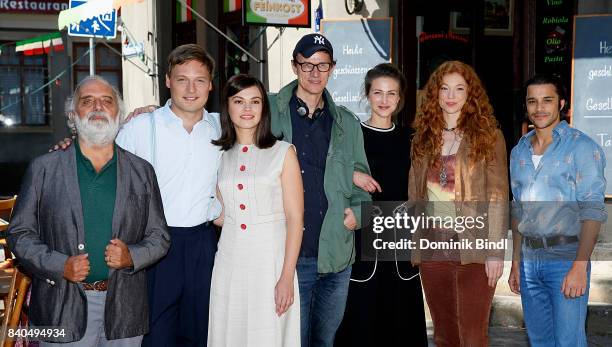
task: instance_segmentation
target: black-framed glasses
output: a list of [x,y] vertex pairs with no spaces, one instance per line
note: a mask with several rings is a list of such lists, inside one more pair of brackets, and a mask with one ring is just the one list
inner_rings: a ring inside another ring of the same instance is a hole
[[307,62],[299,62],[295,60],[293,62],[298,65],[299,65],[301,70],[304,72],[311,72],[316,67],[319,72],[328,72],[334,64],[326,62],[324,63],[314,64]]

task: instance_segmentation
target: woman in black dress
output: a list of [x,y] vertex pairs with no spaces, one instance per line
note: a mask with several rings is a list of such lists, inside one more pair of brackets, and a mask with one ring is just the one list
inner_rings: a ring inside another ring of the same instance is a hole
[[[422,292],[418,269],[409,262],[410,255],[404,251],[379,253],[372,261],[361,260],[361,242],[364,231],[355,231],[357,260],[353,266],[346,310],[343,322],[337,335],[335,346],[427,346],[427,340]],[[371,117],[366,121],[361,123],[365,149],[374,182],[360,182],[360,186],[370,187],[374,203],[379,202],[390,202],[383,205],[399,204],[408,200],[408,177],[410,162],[411,130],[396,126],[392,118],[400,112],[404,104],[406,81],[401,72],[392,64],[384,63],[374,67],[365,76],[364,91],[371,109]],[[369,179],[357,173],[354,178],[356,182]],[[372,237],[364,238],[364,242],[371,243]]]

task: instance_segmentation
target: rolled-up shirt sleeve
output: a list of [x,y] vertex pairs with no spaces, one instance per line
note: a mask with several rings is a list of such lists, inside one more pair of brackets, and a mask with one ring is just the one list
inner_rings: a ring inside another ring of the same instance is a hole
[[589,141],[582,141],[576,148],[575,164],[576,166],[576,199],[580,210],[579,215],[580,221],[591,220],[598,221],[604,223],[607,219],[607,213],[604,201],[605,197],[606,181],[604,174],[606,159],[603,151],[596,143]]

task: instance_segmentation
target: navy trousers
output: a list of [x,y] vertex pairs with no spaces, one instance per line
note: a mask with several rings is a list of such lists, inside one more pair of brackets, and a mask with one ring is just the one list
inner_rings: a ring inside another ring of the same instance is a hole
[[193,227],[169,227],[171,239],[171,245],[167,255],[147,272],[150,316],[150,332],[144,337],[143,346],[165,347],[170,346],[206,346],[208,326],[209,302],[211,279],[214,258],[217,247],[217,238],[215,230],[211,222]]

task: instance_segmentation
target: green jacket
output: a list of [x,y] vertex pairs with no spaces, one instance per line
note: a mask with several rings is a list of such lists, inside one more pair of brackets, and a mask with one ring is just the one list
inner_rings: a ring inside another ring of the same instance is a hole
[[[344,107],[335,104],[329,92],[325,90],[327,106],[334,120],[331,132],[331,138],[327,156],[324,178],[324,189],[328,202],[328,209],[322,225],[319,239],[318,268],[318,273],[334,273],[342,271],[354,262],[355,256],[354,233],[346,229],[343,224],[345,208],[350,207],[353,211],[357,219],[358,228],[361,227],[361,203],[365,201],[371,201],[370,195],[353,184],[352,179],[354,170],[370,173],[364,149],[363,136],[359,122],[355,115]],[[291,115],[289,107],[290,100],[297,85],[297,81],[293,81],[280,90],[278,94],[270,94],[270,98],[272,120],[271,124],[273,133],[277,136],[283,136],[283,141],[292,142],[292,132]]]

